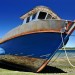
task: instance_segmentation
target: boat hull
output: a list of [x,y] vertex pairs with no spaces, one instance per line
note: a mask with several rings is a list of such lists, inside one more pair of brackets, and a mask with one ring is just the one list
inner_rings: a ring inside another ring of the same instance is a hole
[[[44,68],[47,64],[46,61],[51,59],[58,49],[62,47],[62,44],[60,47],[60,45],[62,41],[61,37],[61,33],[49,32],[39,32],[41,33],[36,33],[25,35],[18,37],[12,39],[5,42],[1,44],[0,45],[0,46],[3,50],[3,54],[1,51],[0,55],[4,56],[6,57],[1,57],[0,60],[2,60],[10,62],[24,66],[28,67],[30,71],[31,70],[35,72],[37,72],[38,69],[44,64],[45,64]],[[67,34],[63,34],[63,38],[65,38]],[[26,64],[28,63],[31,65]],[[66,45],[66,42],[65,43]]]
[[18,66],[18,68],[22,68],[23,70],[23,68],[27,71],[37,72],[37,71],[44,62],[46,62],[46,59],[41,59],[29,57],[22,56],[18,56],[8,55],[1,55],[0,58],[0,63],[5,64],[9,66],[13,66],[17,68]]

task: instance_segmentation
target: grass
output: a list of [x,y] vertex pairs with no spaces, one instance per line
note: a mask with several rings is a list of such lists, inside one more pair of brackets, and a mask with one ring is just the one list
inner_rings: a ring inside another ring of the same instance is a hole
[[26,72],[17,72],[13,71],[15,72],[4,72],[0,73],[0,75],[75,75],[75,73],[44,73],[46,74],[39,73],[41,74],[36,73]]

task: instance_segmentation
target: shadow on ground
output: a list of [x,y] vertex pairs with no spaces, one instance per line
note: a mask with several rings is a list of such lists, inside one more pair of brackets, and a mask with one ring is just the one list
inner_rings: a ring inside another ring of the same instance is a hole
[[[13,71],[17,71],[26,72],[30,72],[32,71],[27,71],[29,70],[25,67],[17,65],[14,65],[9,63],[9,65],[6,63],[0,62],[0,68],[5,69],[12,70]],[[46,66],[40,73],[66,73],[66,72],[58,68],[50,66]],[[13,65],[13,66],[12,67],[12,65]]]
[[50,66],[46,66],[40,73],[68,73],[58,68]]

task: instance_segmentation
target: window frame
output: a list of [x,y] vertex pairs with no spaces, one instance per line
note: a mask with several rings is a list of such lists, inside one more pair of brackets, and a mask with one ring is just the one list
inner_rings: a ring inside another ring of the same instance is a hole
[[[46,18],[47,20],[48,15],[51,15],[47,13],[47,14]],[[48,18],[49,19],[52,19],[52,15],[51,18]]]
[[[36,19],[37,13],[36,13],[32,15],[32,20]],[[35,15],[35,16],[34,15]],[[34,17],[33,17],[34,16]]]
[[27,19],[26,17],[23,21],[23,24],[25,24]]

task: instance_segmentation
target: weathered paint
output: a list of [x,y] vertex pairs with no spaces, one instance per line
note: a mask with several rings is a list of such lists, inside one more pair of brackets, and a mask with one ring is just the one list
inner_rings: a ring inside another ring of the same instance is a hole
[[27,68],[28,68],[29,71],[32,71],[37,72],[37,71],[40,67],[46,60],[47,59],[41,59],[29,57],[23,56],[17,56],[13,55],[15,56],[11,55],[1,55],[0,57],[0,61],[8,62],[7,64],[10,65],[8,63],[10,62],[11,63],[18,65],[23,66]]
[[4,36],[0,42],[1,43],[2,43],[13,38],[24,35],[34,33],[40,32],[38,33],[43,32],[59,32],[60,34],[62,27],[63,29],[66,24],[64,20],[35,20],[37,21],[33,21],[23,25],[21,25],[15,28],[10,31]]

